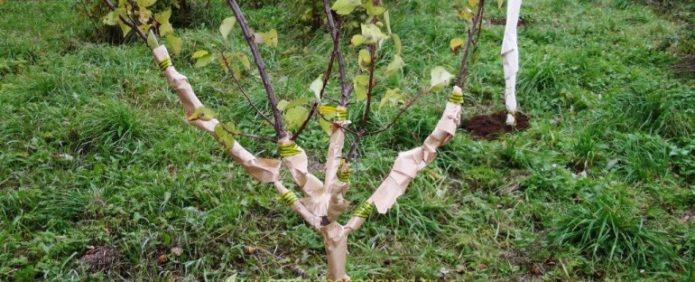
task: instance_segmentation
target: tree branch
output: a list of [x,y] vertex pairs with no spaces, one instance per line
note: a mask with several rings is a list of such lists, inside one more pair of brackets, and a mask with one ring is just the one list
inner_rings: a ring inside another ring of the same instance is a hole
[[345,106],[347,105],[351,89],[347,80],[346,71],[346,67],[344,58],[340,49],[340,27],[337,25],[330,7],[330,4],[328,0],[323,0],[324,11],[327,17],[327,21],[330,29],[335,55],[338,61],[340,78],[341,92],[340,106]]
[[226,0],[235,15],[236,19],[240,26],[245,39],[248,44],[257,67],[273,113],[274,119],[274,124],[273,124],[278,140],[285,138],[287,134],[282,117],[282,113],[278,108],[278,98],[274,91],[267,73],[265,65],[254,39],[254,35],[251,31],[247,22],[236,0]]
[[246,99],[249,104],[252,106],[257,113],[259,115],[271,125],[273,125],[273,123],[253,102],[250,97],[245,91],[242,86],[240,82],[231,72],[233,72],[226,57],[225,57],[223,52],[219,52],[223,60],[223,62],[228,72],[230,72],[230,76],[238,88],[239,90]]
[[[133,19],[127,19],[121,15],[119,15],[119,18],[127,25],[133,30],[134,30],[141,39],[146,42],[147,41],[147,37],[138,27],[132,20]],[[115,12],[116,8],[114,4],[109,0],[103,0],[103,1],[109,8],[112,12]],[[125,33],[124,36],[126,35]]]
[[478,4],[477,11],[475,16],[472,20],[472,24],[467,33],[467,38],[466,43],[464,49],[463,57],[461,62],[460,69],[455,85],[465,89],[465,83],[469,72],[468,61],[471,52],[476,48],[478,39],[482,25],[482,15],[483,15],[485,0],[481,0]]

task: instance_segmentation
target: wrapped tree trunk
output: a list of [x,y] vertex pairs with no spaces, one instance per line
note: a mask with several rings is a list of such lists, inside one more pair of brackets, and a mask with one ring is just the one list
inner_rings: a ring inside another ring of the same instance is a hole
[[515,116],[518,110],[518,104],[516,96],[516,81],[519,68],[519,53],[517,39],[517,28],[522,0],[507,0],[507,6],[506,23],[503,41],[501,51],[504,71],[505,83],[505,105],[508,113],[507,116],[506,124],[512,126],[516,125]]

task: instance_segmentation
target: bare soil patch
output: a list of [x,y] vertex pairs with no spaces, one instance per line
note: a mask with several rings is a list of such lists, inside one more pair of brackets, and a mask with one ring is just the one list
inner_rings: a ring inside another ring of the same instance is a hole
[[475,116],[463,122],[461,127],[477,138],[489,140],[493,140],[506,133],[511,133],[525,130],[529,128],[529,117],[521,113],[516,113],[516,119],[517,123],[516,126],[509,126],[505,124],[507,112],[505,111],[501,111],[493,114],[481,115]]

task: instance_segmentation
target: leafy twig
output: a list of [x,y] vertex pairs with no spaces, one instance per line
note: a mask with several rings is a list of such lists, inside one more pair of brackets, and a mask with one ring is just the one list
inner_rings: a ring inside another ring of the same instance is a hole
[[230,76],[238,88],[239,90],[246,99],[247,101],[261,117],[265,120],[270,124],[273,125],[273,122],[254,104],[250,97],[245,91],[242,86],[239,80],[232,74],[231,75],[232,70],[226,57],[225,57],[223,52],[220,53],[220,54],[226,68],[230,74]]
[[470,54],[476,47],[477,43],[477,39],[480,35],[480,31],[482,26],[482,19],[484,8],[485,0],[481,0],[478,4],[477,11],[475,17],[471,20],[472,24],[467,33],[467,38],[462,59],[459,73],[456,81],[456,85],[464,89],[465,84],[469,69],[468,65],[468,61]]
[[[138,34],[138,35],[142,40],[146,42],[147,41],[147,37],[138,27],[132,20],[133,19],[127,19],[121,15],[119,13],[119,18],[127,25]],[[109,8],[112,12],[115,12],[116,8],[114,4],[109,0],[103,0],[103,1]]]
[[282,117],[282,113],[277,106],[279,101],[277,95],[276,95],[270,82],[270,79],[266,70],[265,65],[254,39],[254,35],[251,31],[247,22],[236,0],[226,0],[235,15],[237,22],[240,26],[245,39],[251,51],[255,63],[257,67],[270,104],[274,119],[273,127],[275,129],[278,140],[286,137],[287,134]]

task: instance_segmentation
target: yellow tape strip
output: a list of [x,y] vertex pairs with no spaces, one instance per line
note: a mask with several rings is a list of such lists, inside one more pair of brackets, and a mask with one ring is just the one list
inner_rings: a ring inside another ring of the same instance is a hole
[[448,101],[452,103],[458,104],[462,104],[464,100],[463,95],[460,93],[452,92],[450,96],[448,97]]
[[159,63],[159,67],[161,71],[165,71],[168,67],[172,66],[172,64],[171,59],[167,57],[160,62]]
[[347,108],[340,106],[326,105],[322,105],[319,107],[319,111],[322,115],[333,114],[335,115],[335,120],[338,121],[343,121],[347,120],[348,116]]
[[291,206],[292,205],[298,200],[298,197],[291,191],[287,191],[281,195],[281,200]]
[[285,158],[289,157],[294,156],[301,153],[302,151],[300,147],[296,144],[296,143],[293,142],[286,144],[280,144],[279,147],[279,153],[281,157]]
[[349,170],[339,170],[337,173],[337,177],[341,182],[345,183],[349,183],[349,179],[351,174],[351,171]]
[[364,202],[355,210],[354,215],[354,216],[367,219],[372,212],[373,212],[374,206],[374,205],[368,202]]

